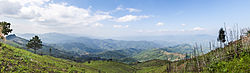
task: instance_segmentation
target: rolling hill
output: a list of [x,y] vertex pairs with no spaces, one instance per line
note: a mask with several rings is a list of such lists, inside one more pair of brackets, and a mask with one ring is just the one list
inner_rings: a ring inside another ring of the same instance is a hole
[[146,50],[141,52],[140,53],[135,55],[135,56],[132,57],[136,59],[139,61],[144,61],[156,59],[165,60],[169,60],[174,61],[182,59],[183,59],[187,56],[184,54],[192,52],[192,46],[187,44],[182,44],[174,46],[163,48],[159,48]]
[[[78,41],[73,42],[63,43],[52,44],[44,43],[44,45],[42,49],[38,50],[39,55],[40,54],[45,54],[60,58],[68,59],[81,62],[89,60],[97,60],[112,59],[117,61],[126,63],[137,62],[137,60],[141,61],[141,60],[145,61],[154,59],[158,59],[167,60],[170,56],[173,60],[177,58],[182,55],[180,54],[167,54],[168,52],[175,51],[182,51],[181,54],[184,51],[187,51],[188,47],[191,47],[186,44],[173,46],[173,47],[162,48],[155,50],[149,49],[148,45],[152,44],[154,44],[152,42],[136,41],[124,41],[110,40],[112,39],[107,40],[103,40],[89,39],[85,38],[81,39],[79,37]],[[10,45],[22,48],[26,48],[25,45],[28,41],[28,40],[22,38],[17,36],[13,34],[6,37]],[[104,48],[99,48],[94,44],[93,46],[93,43],[102,43],[104,45],[98,46],[100,47],[104,46]],[[156,55],[145,57],[141,57],[142,55],[151,54],[149,53],[153,53]],[[117,49],[105,49],[104,50],[105,46],[107,48],[108,46],[112,48],[120,47]],[[52,48],[52,52],[50,55],[49,50],[51,48]],[[27,49],[26,50],[33,52],[33,50]],[[53,36],[59,36],[58,34],[54,34]],[[130,48],[128,47],[133,47],[133,44],[135,48]],[[154,49],[153,45],[150,47]],[[70,37],[65,35],[64,37]],[[123,44],[121,45],[119,47],[119,44]],[[122,48],[122,46],[127,46]],[[53,34],[49,34],[51,35],[50,38]],[[62,35],[63,34],[59,35],[62,36]]]

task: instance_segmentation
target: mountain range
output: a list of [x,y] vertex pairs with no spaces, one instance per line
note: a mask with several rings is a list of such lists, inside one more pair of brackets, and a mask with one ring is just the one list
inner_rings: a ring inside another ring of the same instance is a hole
[[[191,49],[191,45],[185,44],[181,44],[173,46],[166,45],[162,45],[167,42],[146,41],[126,41],[122,40],[104,39],[96,39],[85,37],[76,37],[68,35],[56,33],[48,33],[46,34],[42,34],[38,35],[42,40],[44,45],[45,46],[41,49],[37,51],[41,54],[50,54],[48,49],[52,48],[53,49],[52,53],[52,57],[54,54],[56,58],[57,57],[78,61],[97,60],[112,59],[118,61],[126,63],[132,62],[143,61],[151,60],[155,59],[168,60],[175,60],[178,58],[183,58],[185,53],[186,53],[193,49]],[[8,43],[11,45],[26,48],[25,45],[28,41],[27,39],[30,37],[36,35],[34,34],[29,34],[23,35],[23,37],[16,36],[15,34],[6,37],[8,41],[13,43]],[[147,57],[143,56],[147,54]],[[28,49],[26,50],[33,51],[29,49]]]

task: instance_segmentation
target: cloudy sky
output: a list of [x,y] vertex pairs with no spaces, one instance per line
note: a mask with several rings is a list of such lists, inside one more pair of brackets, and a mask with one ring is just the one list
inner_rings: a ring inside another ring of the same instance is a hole
[[215,35],[220,27],[223,27],[224,23],[226,23],[228,27],[234,27],[231,25],[238,24],[243,27],[250,26],[250,8],[250,0],[0,0],[0,21],[6,21],[11,23],[14,30],[13,33],[37,33],[35,34],[55,32],[69,34],[83,35],[101,37],[108,37],[135,36],[163,35],[193,34],[200,34]]

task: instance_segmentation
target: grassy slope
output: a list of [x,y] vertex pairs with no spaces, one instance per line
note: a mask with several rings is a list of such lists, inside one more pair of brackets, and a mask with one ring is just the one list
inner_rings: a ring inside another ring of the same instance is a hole
[[[234,73],[250,73],[250,47],[249,43],[250,40],[248,40],[248,42],[243,42],[240,40],[234,42],[238,42],[239,43],[229,44],[231,45],[224,47],[226,48],[218,48],[208,53],[201,56],[196,57],[191,59],[175,61],[170,64],[172,65],[165,64],[161,66],[146,66],[138,64],[136,64],[140,67],[138,71],[136,72],[145,73],[166,73],[167,71],[166,72],[167,67],[169,67],[171,68],[170,72],[172,73],[181,72],[179,73],[188,72],[199,72],[218,73],[216,72],[223,73],[229,73],[227,72]],[[150,62],[155,63],[157,63],[158,62],[152,61]],[[199,68],[198,66],[199,63]],[[197,61],[198,59],[198,63]],[[243,44],[245,45],[242,45]],[[150,68],[151,67],[153,68]]]
[[168,52],[160,49],[153,49],[151,50],[147,50],[142,52],[138,54],[133,57],[134,58],[140,61],[144,61],[156,59],[167,60],[174,60],[178,58],[180,56],[176,55],[175,54],[175,53],[168,54],[164,54],[164,52]]
[[152,73],[160,73],[164,71],[165,71],[166,68],[160,68],[162,67],[166,67],[166,63],[167,64],[171,62],[166,60],[161,60],[155,59],[154,60],[150,60],[145,62],[139,63],[133,66],[136,68],[137,68],[137,69],[136,73],[149,73],[147,72]]
[[109,61],[91,61],[90,63],[86,62],[84,64],[86,65],[94,68],[103,70],[104,72],[113,73],[131,73],[135,72],[135,68],[133,68],[133,67],[126,64],[120,63]]
[[42,72],[79,72],[96,73],[101,72],[118,73],[127,73],[132,72],[135,70],[130,66],[125,64],[113,62],[95,61],[91,62],[90,64],[84,63],[78,63],[71,61],[66,60],[44,55],[44,56],[37,55],[22,49],[17,48],[7,45],[3,44],[0,48],[0,67],[1,71],[0,72]]

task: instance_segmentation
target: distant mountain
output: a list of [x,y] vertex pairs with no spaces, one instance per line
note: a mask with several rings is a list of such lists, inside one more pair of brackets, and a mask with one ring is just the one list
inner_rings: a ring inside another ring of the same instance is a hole
[[[138,41],[142,40],[149,41],[167,41],[169,43],[174,43],[172,42],[179,44],[187,43],[200,42],[207,41],[216,40],[217,36],[213,35],[203,34],[195,34],[197,35],[191,34],[184,34],[182,35],[167,35],[151,36],[139,36],[123,37],[117,37],[114,39],[123,40],[131,40]],[[163,44],[165,43],[160,43]]]
[[[49,55],[54,57],[67,59],[81,62],[89,60],[104,60],[106,59],[102,59],[98,57],[91,57],[84,55],[81,54],[83,53],[87,53],[85,52],[81,52],[81,53],[73,51],[70,51],[66,49],[66,50],[62,48],[55,47],[53,44],[49,44],[43,43],[43,45],[42,49],[37,50],[37,54],[45,55]],[[25,45],[28,43],[28,40],[25,39],[17,36],[14,34],[6,36],[7,41],[6,42],[6,43],[15,47],[17,47],[27,50],[31,52],[33,52],[35,51],[31,49],[27,49]],[[49,49],[51,48],[52,50],[50,55],[50,53]],[[81,46],[84,47],[84,46],[85,45]]]
[[19,36],[25,39],[30,39],[36,35],[40,37],[38,38],[41,38],[42,41],[46,43],[53,44],[57,43],[68,42],[67,40],[74,40],[76,37],[68,35],[57,33],[52,33],[38,34],[26,33],[28,34],[16,34]]
[[[132,48],[139,49],[147,49],[158,48],[165,47],[161,45],[154,42],[148,41],[125,41],[121,40],[105,39],[96,39],[85,37],[76,37],[68,35],[57,33],[47,33],[45,34],[38,34],[38,35],[42,40],[44,42],[50,44],[55,44],[54,46],[65,49],[66,50],[70,50],[74,51],[75,48],[75,51],[80,52],[94,53],[98,52],[100,52],[96,50],[116,50]],[[18,34],[22,37],[29,38],[31,38],[31,35],[35,36],[33,35],[35,34]],[[90,49],[92,50],[87,50]]]
[[[105,39],[96,39],[85,37],[75,37],[73,36],[56,33],[49,33],[45,34],[39,34],[39,35],[44,42],[49,46],[53,46],[53,47],[66,52],[72,53],[77,55],[77,57],[94,57],[106,59],[114,59],[120,61],[127,61],[136,62],[137,60],[141,61],[145,61],[154,59],[169,60],[177,60],[185,57],[186,56],[182,55],[187,53],[192,52],[192,50],[191,45],[186,44],[182,44],[174,46],[170,46],[177,44],[175,43],[170,43],[166,41],[125,41],[121,40]],[[35,35],[33,34],[25,34],[27,35],[23,37],[27,37],[29,35]],[[17,41],[19,40],[14,40]]]
[[101,53],[91,54],[89,56],[99,57],[103,58],[112,59],[119,59],[128,58],[133,56],[141,52],[142,51],[144,50],[141,49],[130,48],[128,49],[115,50],[102,52]]

